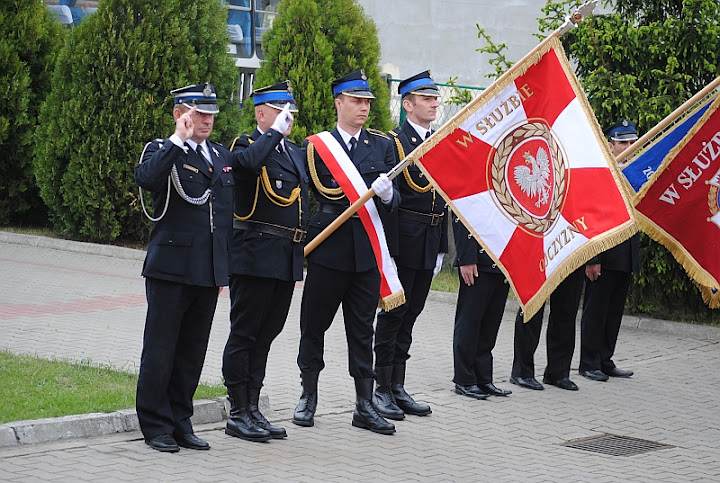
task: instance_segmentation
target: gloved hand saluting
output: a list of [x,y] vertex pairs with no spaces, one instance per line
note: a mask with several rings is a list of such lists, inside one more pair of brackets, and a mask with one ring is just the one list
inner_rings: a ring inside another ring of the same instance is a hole
[[293,121],[293,116],[290,110],[290,104],[286,103],[284,107],[275,119],[271,127],[273,129],[279,132],[285,136],[289,135],[290,131]]
[[393,186],[392,182],[385,173],[381,173],[379,177],[372,182],[371,188],[384,204],[388,204],[392,201],[393,195]]

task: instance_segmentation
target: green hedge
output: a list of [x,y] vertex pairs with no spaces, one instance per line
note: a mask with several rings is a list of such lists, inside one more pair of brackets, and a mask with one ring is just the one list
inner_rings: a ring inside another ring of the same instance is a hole
[[48,215],[37,190],[32,170],[33,134],[36,128],[39,106],[48,93],[50,76],[58,50],[62,42],[63,32],[58,22],[53,19],[43,2],[36,0],[0,0],[0,100],[0,171],[4,174],[0,186],[0,224],[5,225],[10,223],[29,224],[42,224]]
[[97,11],[72,31],[68,41],[60,53],[52,81],[51,93],[42,107],[34,161],[34,169],[43,199],[49,208],[54,229],[66,236],[95,241],[108,241],[122,238],[143,239],[146,235],[148,225],[142,217],[132,172],[145,142],[155,137],[167,137],[173,130],[171,89],[193,83],[209,81],[216,84],[222,113],[217,117],[215,139],[225,139],[236,131],[239,114],[232,101],[237,82],[237,72],[232,59],[227,53],[226,10],[219,0],[196,1],[186,0],[104,0]]

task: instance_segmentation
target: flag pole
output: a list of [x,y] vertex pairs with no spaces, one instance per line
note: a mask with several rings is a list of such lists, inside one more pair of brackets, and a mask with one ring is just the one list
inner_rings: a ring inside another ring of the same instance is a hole
[[[303,255],[306,257],[376,194],[371,188],[353,203],[305,246]],[[560,27],[551,33],[521,59],[516,64],[523,62],[548,43],[554,38],[562,36],[580,23],[587,17],[592,16],[599,0],[591,0],[578,7],[565,21]],[[388,178],[392,180],[396,177],[407,167],[424,154],[428,150],[418,148],[407,156],[387,173]],[[439,133],[443,133],[446,127],[473,105],[472,101],[447,121],[422,144],[426,147],[433,146],[438,142],[432,139]],[[508,70],[493,83],[502,81],[512,73]]]
[[720,86],[720,75],[714,79],[714,80],[676,109],[669,115],[647,132],[623,152],[615,158],[618,164],[623,164],[669,126],[675,122],[687,111],[700,101],[711,93]]

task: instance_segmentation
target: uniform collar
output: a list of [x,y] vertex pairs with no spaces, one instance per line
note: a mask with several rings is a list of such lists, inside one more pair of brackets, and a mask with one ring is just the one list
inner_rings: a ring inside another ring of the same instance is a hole
[[406,120],[411,127],[415,130],[419,137],[421,141],[425,140],[427,133],[431,131],[431,129],[427,129],[413,122],[408,118],[406,118]]
[[341,128],[338,123],[336,128],[338,132],[342,138],[345,145],[348,149],[350,146],[350,142],[351,138],[355,138],[356,142],[359,142],[359,139],[362,131],[362,127],[355,135],[348,133]]

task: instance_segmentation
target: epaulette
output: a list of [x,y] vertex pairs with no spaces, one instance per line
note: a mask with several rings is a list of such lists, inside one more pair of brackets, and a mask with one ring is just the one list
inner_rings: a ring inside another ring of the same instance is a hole
[[390,137],[385,133],[381,131],[374,129],[368,128],[367,131],[371,134],[390,140]]
[[236,146],[245,148],[249,147],[254,141],[250,136],[243,134],[243,135],[236,137],[232,142],[229,149],[232,152]]
[[393,130],[391,130],[387,133],[394,137],[398,137],[399,135],[398,133]]
[[224,145],[222,143],[214,141],[207,141],[210,142],[212,144],[218,145],[219,146],[224,147]]

